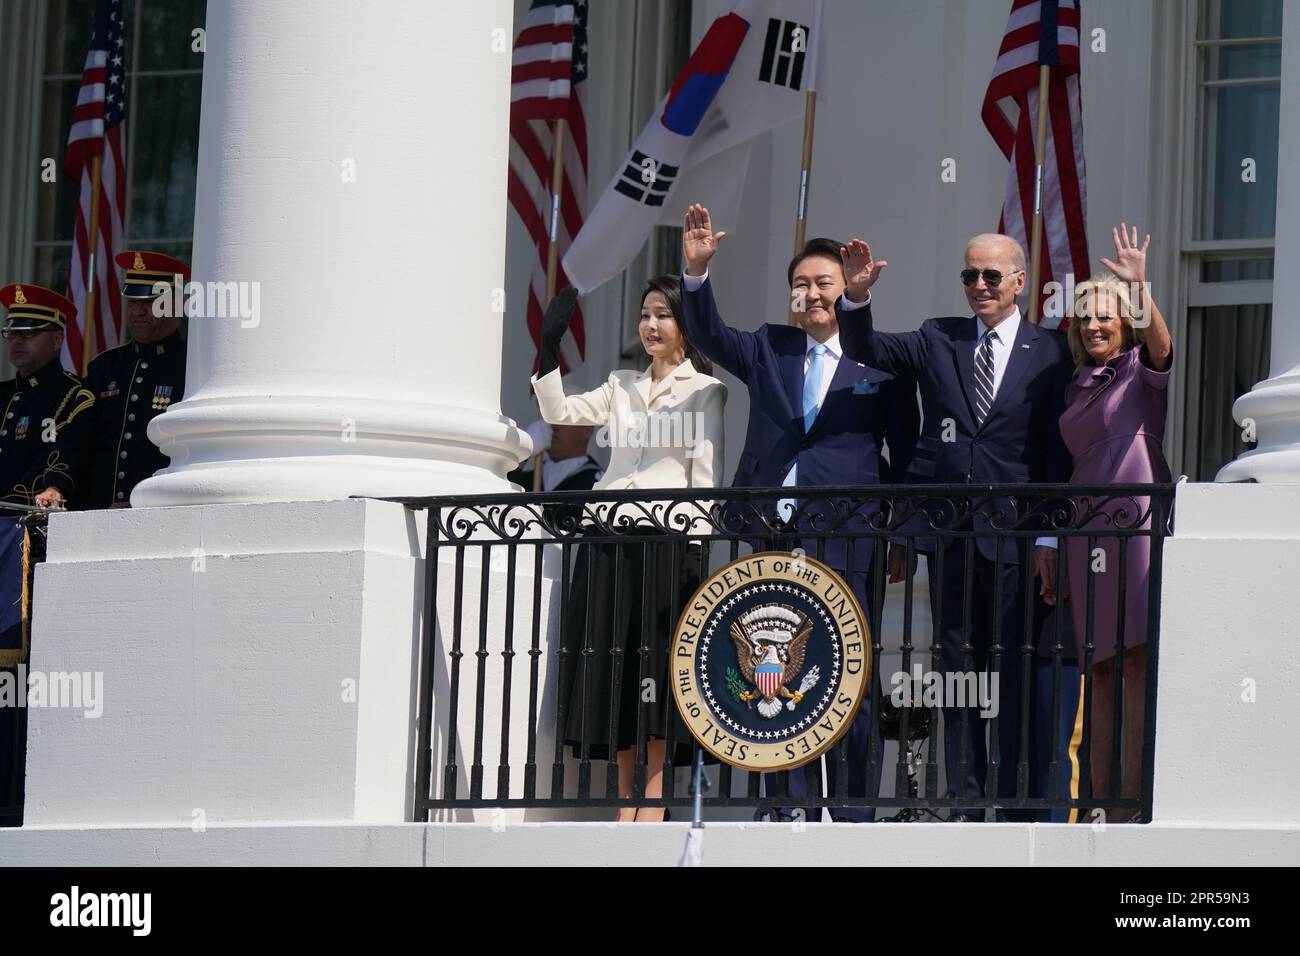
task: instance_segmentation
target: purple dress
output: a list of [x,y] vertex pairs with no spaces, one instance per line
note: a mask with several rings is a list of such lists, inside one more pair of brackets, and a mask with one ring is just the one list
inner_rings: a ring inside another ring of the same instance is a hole
[[[1066,391],[1066,408],[1060,419],[1060,433],[1073,458],[1072,482],[1089,484],[1167,482],[1171,476],[1161,448],[1165,428],[1170,371],[1156,371],[1141,358],[1145,348],[1132,348],[1101,366],[1083,365]],[[1127,546],[1123,623],[1125,648],[1143,645],[1146,639],[1151,544],[1149,537],[1100,537],[1108,527],[1134,527],[1136,515],[1147,513],[1151,499],[1140,497],[1088,504],[1088,499],[1078,499],[1079,506],[1098,509],[1098,515],[1082,527],[1099,534],[1092,545],[1104,551],[1104,566],[1089,550],[1088,536],[1066,538],[1066,553],[1069,596],[1080,666],[1084,665],[1087,613],[1087,581],[1089,565],[1094,563],[1093,662],[1114,656],[1118,624],[1120,547]],[[1150,527],[1149,516],[1142,527]]]

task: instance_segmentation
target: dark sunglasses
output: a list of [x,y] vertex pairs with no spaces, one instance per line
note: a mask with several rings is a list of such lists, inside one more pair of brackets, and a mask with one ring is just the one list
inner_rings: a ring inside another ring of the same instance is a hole
[[[979,270],[968,268],[960,271],[960,279],[965,286],[973,286],[981,274],[987,286],[994,288],[998,287],[1005,276],[1000,271],[992,269]],[[1023,270],[1016,270],[1008,275],[1014,275],[1024,271]]]

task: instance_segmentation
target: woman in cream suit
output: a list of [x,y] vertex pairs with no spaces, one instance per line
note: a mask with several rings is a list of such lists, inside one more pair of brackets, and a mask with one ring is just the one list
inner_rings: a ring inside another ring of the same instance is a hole
[[[620,797],[632,797],[638,722],[647,744],[646,797],[661,797],[669,724],[672,720],[673,764],[689,762],[691,736],[676,714],[668,678],[668,649],[676,616],[700,581],[704,567],[704,547],[676,535],[661,535],[658,540],[580,546],[564,613],[562,699],[565,739],[577,756],[585,747],[590,758],[608,760],[611,729],[616,743]],[[598,389],[566,397],[558,367],[559,344],[570,321],[577,293],[566,289],[552,302],[543,324],[539,370],[532,380],[543,418],[550,424],[595,425],[610,447],[610,465],[592,490],[714,488],[722,478],[724,384],[711,376],[712,365],[686,341],[682,333],[680,279],[674,275],[651,279],[643,295],[638,335],[651,362],[644,371],[614,370]],[[688,528],[693,507],[650,502],[602,508],[598,518],[619,533],[644,534],[651,509],[656,527]],[[663,809],[619,809],[618,821],[662,821]],[[678,575],[671,581],[674,549]]]

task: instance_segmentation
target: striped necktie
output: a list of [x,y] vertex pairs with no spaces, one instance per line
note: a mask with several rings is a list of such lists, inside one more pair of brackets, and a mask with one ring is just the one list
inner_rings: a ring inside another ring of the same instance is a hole
[[980,345],[976,352],[974,365],[975,407],[977,424],[982,427],[990,411],[994,398],[994,362],[992,340],[996,330],[989,329],[982,338]]

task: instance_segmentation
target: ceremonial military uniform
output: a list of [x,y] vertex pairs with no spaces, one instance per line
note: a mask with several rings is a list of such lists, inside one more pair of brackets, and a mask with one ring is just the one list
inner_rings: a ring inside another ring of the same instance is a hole
[[185,341],[177,331],[159,342],[146,345],[131,342],[103,352],[91,362],[85,383],[94,399],[94,406],[59,442],[59,450],[66,459],[68,469],[46,473],[47,484],[59,489],[74,509],[103,508],[128,503],[133,486],[169,465],[169,459],[148,439],[147,424],[183,396],[186,354]]
[[[65,370],[57,356],[37,370],[0,382],[0,500],[29,505],[42,486],[42,473],[59,465],[56,449],[57,433],[93,405],[93,400],[76,376]],[[4,332],[5,336],[63,330],[69,317],[76,317],[76,307],[58,292],[29,284],[16,284],[0,289],[0,302],[9,310]]]
[[[553,483],[544,480],[542,491],[551,491],[590,490],[603,473],[602,466],[588,454],[586,457],[551,463],[562,468],[558,473],[559,479]],[[518,484],[526,491],[532,491],[534,482],[534,467],[518,467],[507,474],[507,479]],[[543,475],[545,479],[551,471],[543,463]],[[530,466],[534,459],[529,459]]]
[[[59,437],[58,449],[66,468],[46,472],[45,482],[62,493],[71,508],[79,510],[128,505],[133,487],[171,462],[147,436],[148,423],[184,397],[186,344],[180,331],[175,331],[158,341],[144,344],[133,341],[100,353],[90,364],[84,385],[94,397],[94,407]],[[116,258],[126,269],[123,297],[151,300],[157,296],[156,283],[168,284],[167,296],[172,296],[172,285],[189,277],[189,266],[171,257],[155,253],[125,252]]]

